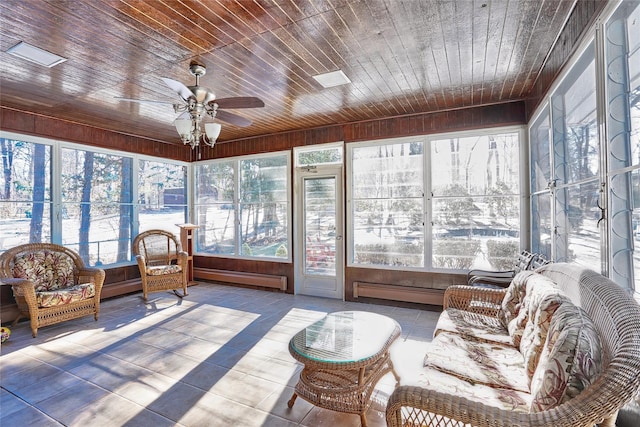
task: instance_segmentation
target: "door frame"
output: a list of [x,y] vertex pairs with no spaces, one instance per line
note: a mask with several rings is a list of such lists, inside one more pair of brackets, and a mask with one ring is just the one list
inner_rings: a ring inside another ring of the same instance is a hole
[[335,276],[336,284],[336,295],[305,294],[344,300],[345,296],[344,278],[345,262],[345,235],[344,212],[344,180],[342,163],[313,166],[300,166],[294,168],[294,240],[294,294],[303,294],[304,290],[303,284],[305,280],[304,267],[305,256],[304,251],[305,247],[304,236],[303,210],[304,196],[304,179],[309,178],[335,178],[336,182],[336,247],[335,260],[336,272]]

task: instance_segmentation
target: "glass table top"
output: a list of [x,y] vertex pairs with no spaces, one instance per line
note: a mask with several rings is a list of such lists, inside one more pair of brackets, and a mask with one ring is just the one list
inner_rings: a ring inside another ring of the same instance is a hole
[[337,363],[346,363],[357,362],[375,355],[383,349],[396,329],[399,335],[400,327],[396,321],[388,317],[373,313],[357,311],[346,311],[332,313],[297,333],[291,340],[290,348],[304,358],[320,362]]

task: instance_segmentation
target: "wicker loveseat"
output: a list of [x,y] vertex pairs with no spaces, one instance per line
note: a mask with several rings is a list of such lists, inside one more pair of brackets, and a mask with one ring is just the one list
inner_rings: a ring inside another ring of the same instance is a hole
[[84,262],[77,253],[65,247],[49,243],[35,243],[21,245],[6,251],[0,255],[0,282],[11,285],[20,313],[14,322],[14,326],[22,317],[29,317],[33,338],[37,337],[37,328],[69,320],[91,315],[98,321],[100,306],[100,297],[105,275],[102,269],[85,267]]
[[640,387],[640,306],[621,288],[600,274],[571,264],[557,263],[544,266],[534,271],[519,272],[508,289],[494,289],[466,286],[450,286],[445,295],[444,310],[440,317],[421,370],[410,378],[403,377],[389,400],[386,413],[388,426],[592,426],[596,424],[613,426],[619,409],[632,399]]

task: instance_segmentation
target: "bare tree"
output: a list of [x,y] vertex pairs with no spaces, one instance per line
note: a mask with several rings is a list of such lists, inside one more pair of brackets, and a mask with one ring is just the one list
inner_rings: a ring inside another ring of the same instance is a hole
[[89,265],[89,232],[91,221],[91,206],[90,201],[93,177],[93,173],[94,153],[90,151],[84,151],[84,167],[81,203],[80,210],[79,248],[79,254],[84,261]]
[[34,180],[33,187],[32,202],[29,243],[38,243],[42,241],[42,227],[44,210],[45,184],[46,178],[45,176],[46,146],[42,144],[33,144],[33,174]]

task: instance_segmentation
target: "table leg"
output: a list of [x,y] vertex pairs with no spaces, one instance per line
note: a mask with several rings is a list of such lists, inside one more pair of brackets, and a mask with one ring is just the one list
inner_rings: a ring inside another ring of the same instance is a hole
[[395,370],[395,369],[390,357],[388,359],[388,364],[392,373],[393,373],[394,377],[396,381],[396,386],[398,386],[400,382],[400,377]]
[[367,421],[364,413],[363,412],[360,416],[361,420],[361,426],[363,427],[367,427]]
[[292,396],[288,402],[288,404],[287,404],[289,408],[292,408],[294,404],[297,397],[297,393],[295,391]]

